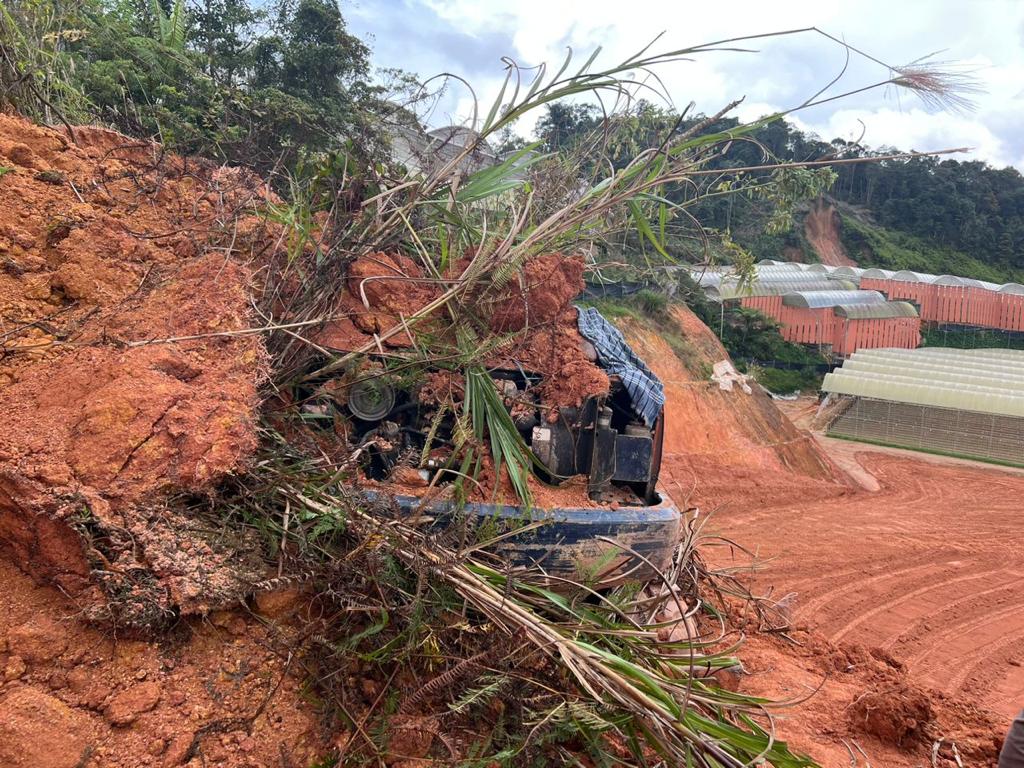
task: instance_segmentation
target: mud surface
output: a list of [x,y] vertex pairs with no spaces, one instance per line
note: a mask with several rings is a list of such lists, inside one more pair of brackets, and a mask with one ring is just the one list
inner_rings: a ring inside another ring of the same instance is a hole
[[11,169],[0,177],[0,451],[0,542],[19,565],[77,595],[95,589],[89,573],[99,573],[107,596],[117,592],[136,621],[151,621],[175,607],[200,613],[239,597],[239,576],[252,571],[235,553],[246,549],[244,541],[222,545],[205,540],[161,508],[161,499],[171,490],[201,492],[229,472],[240,470],[256,444],[253,422],[264,354],[260,337],[226,335],[254,325],[250,310],[251,260],[272,246],[254,209],[264,190],[255,180],[238,171],[196,165],[108,130],[79,128],[77,147],[64,134],[0,115],[0,165]]
[[[926,765],[933,740],[946,738],[945,764],[954,764],[948,741],[972,754],[966,765],[994,765],[998,744],[1024,698],[1024,602],[1019,587],[1024,568],[1024,537],[1019,524],[1020,500],[1024,495],[1024,475],[973,463],[870,448],[852,443],[823,439],[818,442],[845,466],[854,464],[875,482],[835,496],[804,485],[802,495],[781,495],[750,506],[744,489],[715,491],[714,497],[722,507],[713,518],[712,527],[737,542],[757,549],[763,568],[754,580],[762,591],[770,590],[787,605],[793,623],[830,648],[867,650],[900,665],[900,679],[878,679],[857,666],[825,677],[816,669],[823,655],[777,644],[764,651],[757,645],[743,657],[764,673],[750,677],[753,689],[776,695],[814,690],[825,681],[820,692],[787,715],[781,732],[827,761],[830,753],[838,765],[848,758],[842,740],[858,739],[876,765]],[[786,406],[804,420],[814,411],[810,403]],[[781,670],[788,670],[789,682],[782,682]]]
[[[254,616],[215,613],[206,620],[183,623],[158,643],[129,641],[85,626],[79,619],[79,607],[54,589],[37,586],[21,572],[0,558],[0,766],[7,768],[136,768],[140,766],[214,765],[236,767],[307,766],[326,752],[315,713],[301,690],[301,668],[288,657],[282,630]],[[280,616],[283,606],[274,604],[274,615]]]
[[[1018,587],[1024,568],[1024,537],[1017,520],[1024,489],[1024,473],[1007,472],[974,463],[897,451],[881,451],[808,433],[818,406],[811,400],[779,404],[760,393],[724,392],[706,380],[708,363],[727,357],[715,338],[691,313],[679,308],[674,315],[685,345],[672,350],[662,334],[626,327],[631,343],[665,381],[668,413],[662,480],[677,503],[711,513],[708,530],[756,553],[760,566],[750,576],[757,591],[780,600],[787,633],[750,635],[740,653],[748,674],[741,677],[740,688],[778,700],[792,699],[800,702],[777,713],[779,736],[826,765],[880,765],[906,768],[930,764],[933,741],[945,739],[934,764],[954,766],[953,741],[965,765],[994,765],[1004,731],[1024,700],[1024,604]],[[714,566],[750,568],[750,558],[725,543],[706,552]]]
[[856,262],[847,254],[840,237],[840,220],[838,211],[831,204],[819,199],[808,212],[804,221],[804,233],[807,240],[817,254],[822,264],[833,266],[857,266]]

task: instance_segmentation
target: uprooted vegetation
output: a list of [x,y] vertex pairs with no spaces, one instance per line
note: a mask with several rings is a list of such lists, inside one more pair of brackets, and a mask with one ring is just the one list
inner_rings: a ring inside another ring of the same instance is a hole
[[[656,477],[632,497],[608,499],[541,468],[523,433],[596,397],[614,398],[614,383],[586,349],[572,302],[586,268],[594,271],[623,233],[632,245],[614,269],[652,269],[671,243],[689,242],[695,259],[708,253],[708,236],[686,211],[720,174],[704,167],[735,142],[781,116],[719,130],[718,118],[673,121],[646,150],[617,153],[609,166],[580,159],[609,149],[608,133],[634,124],[631,76],[711,49],[700,47],[661,54],[643,53],[611,68],[537,74],[526,89],[522,71],[510,64],[505,88],[470,143],[418,171],[362,161],[357,151],[318,155],[274,179],[279,198],[249,173],[171,154],[161,146],[99,129],[42,130],[16,118],[0,117],[0,195],[13,216],[3,220],[3,407],[11,416],[0,429],[0,537],[17,562],[74,596],[86,620],[144,633],[245,601],[253,593],[292,588],[311,606],[301,630],[288,638],[287,661],[303,668],[333,737],[329,760],[350,764],[510,764],[580,761],[740,766],[763,759],[777,766],[812,765],[775,737],[769,701],[728,689],[737,637],[728,617],[740,605],[762,619],[771,611],[728,573],[711,573],[699,556],[700,528],[691,516],[669,562],[655,564],[615,539],[569,576],[500,557],[507,542],[543,528],[530,509],[596,501],[608,510],[654,502]],[[521,149],[494,166],[468,172],[464,162],[482,141],[536,108],[588,92],[618,99],[614,115],[567,158]],[[429,416],[365,429],[363,415],[404,409],[379,382],[416,391]],[[770,165],[758,178],[756,194],[780,189],[779,204],[793,204],[792,187],[819,190],[827,175],[794,180]],[[447,493],[457,514],[440,521],[428,505],[408,514],[390,492],[410,487],[420,494]],[[655,568],[650,583],[602,581],[621,551]],[[473,499],[515,503],[519,515],[507,525],[461,513]],[[179,759],[204,758],[204,738],[218,728],[253,727],[236,719],[204,725],[185,745]],[[771,447],[783,463],[792,454],[829,473],[810,451]],[[3,71],[32,92],[39,69]],[[707,343],[695,337],[677,342],[676,354],[703,364],[686,343]],[[483,715],[495,726],[483,734],[477,722]],[[665,321],[668,307],[648,306]]]

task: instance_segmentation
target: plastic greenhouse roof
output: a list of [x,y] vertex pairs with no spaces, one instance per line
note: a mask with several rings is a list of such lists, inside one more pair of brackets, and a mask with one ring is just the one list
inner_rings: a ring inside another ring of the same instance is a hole
[[[860,350],[854,353],[842,367],[826,375],[822,388],[827,392],[921,405],[1024,418],[1024,393],[1016,388],[1024,354],[1009,354],[1015,350],[960,350],[944,348],[927,348],[914,350],[883,349],[879,350]],[[872,371],[847,364],[856,361],[868,361],[874,363]]]
[[867,270],[863,268],[851,266],[841,266],[834,269],[831,274],[837,276],[861,277]]
[[[940,285],[978,288],[1003,294],[1024,295],[1024,284],[1016,283],[999,284],[950,274],[936,275],[905,270],[895,271],[877,268],[837,267],[821,264],[806,264],[764,259],[755,264],[756,281],[761,283],[833,280],[842,283],[815,287],[801,286],[792,290],[834,290],[846,288],[848,282],[859,283],[864,279],[879,279]],[[735,279],[735,269],[728,265],[689,268],[692,277],[705,287],[720,287],[722,283]],[[725,289],[726,298],[735,298],[742,295],[771,295],[763,293],[737,293],[732,289]],[[717,301],[719,296],[710,296]]]
[[[1018,390],[1024,393],[1024,371],[1017,375],[999,373],[988,371],[965,370],[957,372],[942,371],[943,378],[949,382],[989,386],[999,389]],[[888,375],[892,370],[883,363],[857,360],[851,358],[844,363],[843,370]],[[900,370],[899,375],[929,382],[933,381],[938,371],[934,367],[922,365]]]
[[795,276],[787,280],[772,280],[766,281],[758,280],[742,286],[734,280],[722,282],[716,286],[709,286],[705,288],[706,295],[710,300],[717,301],[754,296],[780,296],[799,291],[826,291],[838,288],[851,290],[855,288],[852,283],[822,279],[802,279]]
[[909,270],[901,270],[892,274],[891,279],[895,281],[922,283],[933,283],[937,276],[927,273],[920,273]]
[[812,291],[798,291],[786,294],[783,298],[783,304],[792,307],[814,309],[832,307],[843,305],[884,303],[886,299],[884,295],[877,291],[843,290],[816,290]]
[[[1024,369],[1024,352],[1020,358],[1001,354],[1015,350],[982,349],[978,350],[953,350],[946,348],[920,348],[912,351],[916,352],[912,364],[916,367],[931,366],[938,371],[951,369],[978,371],[999,375],[1007,373],[1014,374]],[[885,349],[858,350],[856,356],[858,360],[870,359],[900,368],[908,367],[906,356],[901,353],[907,350]]]
[[834,307],[834,314],[848,319],[870,319],[911,318],[919,316],[917,309],[911,303],[902,301],[890,302],[885,301],[881,303],[863,303],[838,305]]

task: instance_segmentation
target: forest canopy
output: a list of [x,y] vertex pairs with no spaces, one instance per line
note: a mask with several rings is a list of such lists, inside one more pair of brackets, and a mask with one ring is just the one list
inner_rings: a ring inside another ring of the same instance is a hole
[[[293,169],[305,154],[343,149],[368,161],[384,157],[389,136],[382,117],[394,110],[393,95],[416,91],[416,77],[398,70],[373,71],[368,46],[350,32],[335,0],[274,0],[267,4],[234,0],[83,0],[72,4],[0,3],[0,104],[48,122],[102,122],[133,136],[157,137],[173,150],[249,165],[262,172],[281,167]],[[943,272],[958,268],[989,280],[1012,276],[1024,269],[1024,180],[1016,168],[995,169],[982,162],[923,156],[877,159],[897,153],[891,148],[876,149],[838,139],[827,142],[776,119],[704,161],[703,170],[722,172],[701,177],[699,189],[679,187],[667,191],[674,202],[686,202],[695,219],[760,258],[780,258],[788,247],[805,245],[792,230],[794,209],[802,200],[825,193],[866,213],[870,226],[849,222],[843,240],[868,262]],[[620,120],[599,155],[621,167],[639,150],[693,130],[706,133],[737,128],[739,120],[727,117],[714,120],[641,101]],[[603,115],[596,106],[559,102],[549,104],[535,125],[502,132],[506,149],[523,147],[534,132],[543,151],[568,154],[602,129]],[[864,159],[872,162],[836,164],[825,174],[811,170],[734,172],[734,168],[829,159]],[[693,239],[674,243],[666,242],[675,257],[699,259],[704,255]],[[872,225],[902,233],[894,238],[871,229]]]

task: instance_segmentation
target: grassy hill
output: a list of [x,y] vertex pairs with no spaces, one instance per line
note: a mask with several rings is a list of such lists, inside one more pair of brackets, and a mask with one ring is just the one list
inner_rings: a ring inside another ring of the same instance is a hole
[[853,215],[843,206],[840,210],[841,224],[839,234],[842,244],[849,255],[862,267],[878,267],[897,270],[903,269],[938,274],[950,274],[998,283],[1024,281],[1024,271],[988,261],[952,248],[935,244],[917,236],[871,223],[865,218]]

